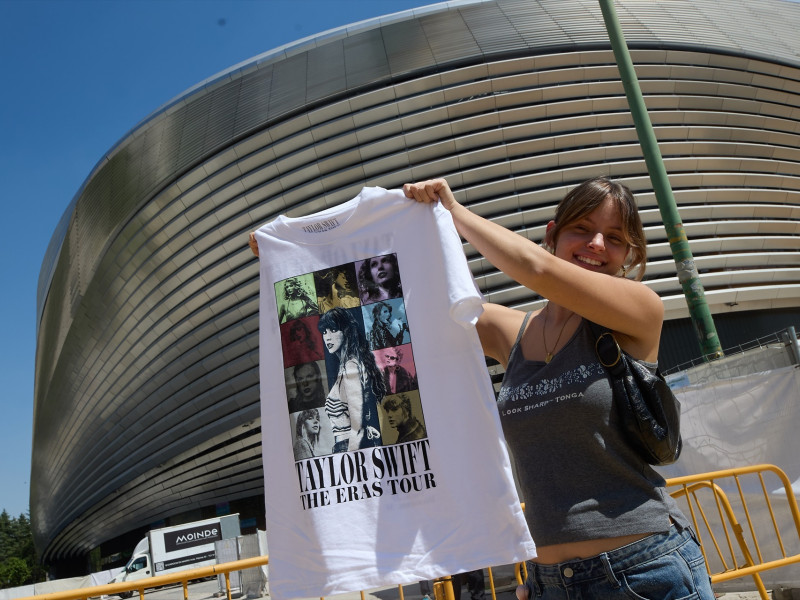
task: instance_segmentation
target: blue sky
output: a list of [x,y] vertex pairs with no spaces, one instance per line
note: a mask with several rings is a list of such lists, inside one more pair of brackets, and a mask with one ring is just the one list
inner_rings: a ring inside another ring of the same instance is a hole
[[34,386],[36,287],[43,256],[56,225],[74,195],[105,152],[150,113],[194,85],[238,63],[285,44],[347,24],[434,3],[427,0],[0,0],[0,204],[2,211],[0,238],[0,329],[0,507],[15,517],[28,511]]

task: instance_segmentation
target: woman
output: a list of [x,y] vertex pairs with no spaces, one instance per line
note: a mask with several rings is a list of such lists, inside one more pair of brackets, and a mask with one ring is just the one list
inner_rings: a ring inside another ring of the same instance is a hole
[[312,408],[322,407],[325,402],[325,392],[319,367],[315,361],[294,366],[292,370],[292,374],[295,385],[295,390],[293,395],[289,401],[289,412],[293,413]]
[[299,413],[296,423],[296,436],[293,448],[295,461],[315,457],[314,450],[320,437],[320,419],[318,409],[308,409]]
[[350,285],[351,277],[347,271],[342,268],[333,268],[319,275],[318,290],[325,290],[325,295],[318,296],[318,305],[320,313],[324,313],[334,307],[349,308],[354,308],[360,306],[360,301],[355,289]]
[[396,444],[400,444],[426,438],[427,434],[425,427],[412,412],[411,401],[408,395],[404,393],[386,397],[382,404],[385,413],[388,426],[397,430],[397,435]]
[[318,325],[326,349],[334,359],[334,368],[328,370],[335,373],[335,378],[330,387],[325,406],[326,412],[332,423],[334,438],[333,452],[344,452],[382,444],[377,406],[385,394],[383,378],[361,328],[348,310],[336,307],[321,316]]
[[406,331],[408,331],[408,326],[406,322],[401,322],[397,334],[393,334],[391,320],[392,310],[392,306],[385,302],[381,301],[374,304],[372,308],[372,312],[373,320],[370,332],[370,344],[373,349],[378,349],[401,345]]
[[[385,349],[376,357],[383,366],[382,369],[385,392],[386,395],[398,393],[407,392],[418,389],[416,376],[411,374],[401,363],[403,358],[403,353],[399,347],[391,347]],[[409,361],[412,365],[414,361]]]
[[284,323],[290,320],[299,318],[315,314],[318,310],[316,305],[309,295],[299,277],[293,277],[286,280],[283,285],[283,298],[280,303],[279,318],[279,323]]
[[359,268],[359,285],[361,292],[361,300],[363,304],[395,298],[402,297],[402,289],[396,255],[392,254],[373,257],[364,261]]
[[308,325],[301,319],[292,321],[289,327],[288,336],[288,342],[285,347],[285,365],[295,365],[299,363],[306,363],[323,359],[322,351],[316,344]]
[[[528,565],[528,581],[516,591],[520,600],[568,598],[714,598],[701,551],[685,517],[664,490],[664,480],[627,445],[613,410],[612,395],[605,371],[597,360],[588,320],[611,329],[623,350],[655,369],[663,315],[662,301],[641,282],[646,260],[646,239],[630,189],[602,177],[585,182],[567,194],[548,223],[543,247],[473,213],[458,203],[443,178],[404,186],[405,195],[423,203],[439,202],[451,213],[458,232],[498,269],[548,300],[543,309],[527,313],[488,303],[476,326],[485,353],[507,368],[497,402],[506,438],[515,460],[527,518],[539,554]],[[635,271],[634,280],[625,276]]]

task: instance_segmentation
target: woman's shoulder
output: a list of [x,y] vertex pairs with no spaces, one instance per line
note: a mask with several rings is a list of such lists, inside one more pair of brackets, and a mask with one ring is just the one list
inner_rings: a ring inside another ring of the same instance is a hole
[[360,371],[360,361],[355,358],[348,358],[343,364],[341,368],[344,372],[348,374]]
[[488,303],[483,305],[483,311],[478,321],[480,327],[492,329],[505,336],[509,336],[515,339],[519,330],[523,323],[528,312],[512,308],[497,304]]

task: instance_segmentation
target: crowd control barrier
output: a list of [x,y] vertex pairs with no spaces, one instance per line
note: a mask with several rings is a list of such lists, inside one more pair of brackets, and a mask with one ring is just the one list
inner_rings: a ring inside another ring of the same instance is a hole
[[[218,576],[224,576],[227,600],[232,600],[231,573],[268,565],[269,560],[268,556],[260,556],[220,564],[137,580],[133,582],[116,583],[75,589],[19,598],[14,600],[88,600],[108,596],[114,597],[131,592],[138,593],[139,600],[145,600],[144,591],[169,585],[182,584],[184,600],[189,600],[188,582]],[[436,600],[454,600],[454,596],[450,576],[434,580],[433,590]],[[497,591],[493,569],[487,568],[488,581],[487,592],[491,594],[492,600],[497,600]],[[512,588],[522,581],[521,565],[513,565]],[[404,600],[403,586],[397,585],[399,600]],[[360,592],[361,600],[365,600],[365,591]]]
[[761,598],[769,599],[760,572],[800,563],[800,513],[791,482],[784,471],[774,465],[763,464],[667,479],[668,490],[691,520],[699,538],[713,584],[747,576],[751,576]]

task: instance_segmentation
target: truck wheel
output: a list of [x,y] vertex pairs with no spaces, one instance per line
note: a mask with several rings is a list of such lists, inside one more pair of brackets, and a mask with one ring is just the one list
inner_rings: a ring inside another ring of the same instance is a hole
[[117,594],[122,598],[127,600],[127,599],[132,597],[133,593],[134,592],[128,591],[124,592],[121,592]]

